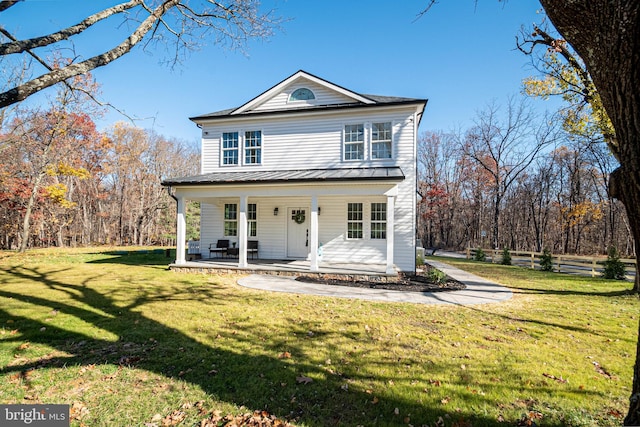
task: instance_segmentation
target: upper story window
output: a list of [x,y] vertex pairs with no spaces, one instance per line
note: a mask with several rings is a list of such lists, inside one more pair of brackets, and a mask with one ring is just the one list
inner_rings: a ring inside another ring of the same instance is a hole
[[384,122],[382,123],[372,123],[371,134],[371,159],[392,159],[392,127],[390,122]]
[[344,132],[344,160],[364,160],[364,124],[356,124],[354,125],[345,125]]
[[239,146],[238,145],[238,132],[224,132],[222,138],[222,156],[224,165],[237,165],[239,156],[238,155]]
[[262,138],[261,131],[246,131],[245,133],[244,154],[245,164],[261,164],[261,158]]
[[307,88],[299,88],[294,91],[289,97],[289,101],[294,101],[311,100],[315,99],[315,96],[313,92]]

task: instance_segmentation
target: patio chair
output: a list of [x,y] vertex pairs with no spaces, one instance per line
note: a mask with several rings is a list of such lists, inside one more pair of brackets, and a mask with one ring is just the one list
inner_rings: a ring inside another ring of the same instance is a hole
[[254,257],[257,258],[258,252],[258,241],[256,240],[249,240],[247,243],[247,254],[251,256],[252,260]]
[[216,244],[211,243],[209,247],[210,258],[213,253],[218,254],[217,257],[222,257],[227,254],[227,251],[229,247],[229,240],[218,240]]

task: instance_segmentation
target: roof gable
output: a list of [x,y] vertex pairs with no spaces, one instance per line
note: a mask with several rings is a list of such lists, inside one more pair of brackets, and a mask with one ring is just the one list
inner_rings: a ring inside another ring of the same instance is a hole
[[[427,102],[427,99],[421,99],[363,94],[357,93],[308,73],[300,70],[256,97],[239,107],[227,109],[188,118],[201,126],[205,121],[234,119],[267,115],[296,114],[304,114],[346,109],[373,108],[384,108],[394,106],[413,106],[421,117]],[[313,93],[311,97],[304,91],[307,96],[299,97],[290,97],[300,89],[307,89]]]
[[[236,115],[253,111],[263,111],[283,109],[290,109],[298,107],[305,107],[321,105],[325,106],[333,104],[375,104],[376,101],[368,97],[349,90],[320,78],[304,71],[300,70],[292,75],[246,103],[232,111],[229,115]],[[288,103],[290,94],[296,90],[307,86],[313,92],[319,91],[323,96],[313,101],[306,102],[296,101],[294,104]]]

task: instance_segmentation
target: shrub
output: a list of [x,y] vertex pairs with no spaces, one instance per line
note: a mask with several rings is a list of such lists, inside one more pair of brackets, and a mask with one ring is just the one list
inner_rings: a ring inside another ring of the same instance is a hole
[[482,248],[478,248],[476,251],[473,259],[476,261],[486,262],[486,255]]
[[553,271],[552,255],[548,248],[543,249],[543,253],[540,258],[540,269],[543,271]]
[[435,284],[441,284],[445,282],[447,278],[446,274],[440,270],[434,268],[430,268],[427,272],[426,276],[427,276],[428,280]]
[[512,265],[512,260],[510,252],[508,248],[504,248],[503,250],[501,264],[504,265]]
[[602,276],[607,279],[624,280],[626,275],[626,269],[624,263],[620,262],[620,257],[615,247],[610,247],[608,251],[608,255],[607,259],[604,264],[604,268]]
[[424,264],[424,260],[422,256],[418,255],[416,258],[416,266],[423,266]]

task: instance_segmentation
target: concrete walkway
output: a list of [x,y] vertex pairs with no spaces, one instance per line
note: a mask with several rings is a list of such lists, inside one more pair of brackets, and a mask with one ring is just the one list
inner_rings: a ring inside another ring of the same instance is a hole
[[512,293],[509,289],[439,261],[427,260],[428,264],[442,271],[450,277],[465,284],[467,289],[456,291],[430,292],[408,292],[379,289],[361,288],[300,282],[291,277],[268,275],[253,274],[239,280],[238,284],[244,287],[269,291],[305,294],[332,297],[358,299],[386,302],[402,302],[409,303],[466,305],[492,303],[508,300],[512,297]]

